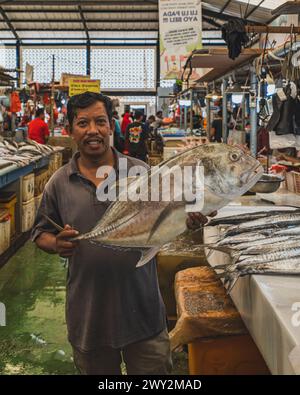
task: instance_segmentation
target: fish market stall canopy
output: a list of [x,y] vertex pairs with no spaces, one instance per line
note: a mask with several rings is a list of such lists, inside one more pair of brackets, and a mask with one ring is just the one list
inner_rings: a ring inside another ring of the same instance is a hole
[[233,60],[228,57],[228,50],[225,48],[211,48],[207,49],[194,51],[190,58],[186,62],[187,69],[198,68],[211,69],[205,73],[197,82],[210,82],[220,78],[236,69],[241,67],[246,64],[250,64],[255,58],[261,55],[262,51],[259,49],[244,49],[240,56]]

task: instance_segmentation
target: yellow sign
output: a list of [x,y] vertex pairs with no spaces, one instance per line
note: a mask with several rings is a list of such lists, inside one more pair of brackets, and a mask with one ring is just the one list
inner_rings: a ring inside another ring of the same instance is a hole
[[100,93],[100,80],[90,80],[79,78],[73,78],[69,80],[69,96],[72,96],[83,93],[88,91],[89,92]]

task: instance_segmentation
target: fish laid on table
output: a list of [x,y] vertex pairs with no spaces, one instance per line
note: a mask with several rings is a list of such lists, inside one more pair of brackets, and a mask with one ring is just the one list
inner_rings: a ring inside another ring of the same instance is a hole
[[289,227],[286,229],[277,230],[272,234],[277,235],[289,235],[293,236],[294,235],[299,235],[300,237],[300,226],[296,226],[292,227]]
[[[253,249],[263,248],[267,247],[270,248],[276,244],[277,245],[278,243],[291,240],[291,236],[287,235],[277,235],[275,236],[271,236],[263,238],[260,238],[256,240],[252,240],[242,243],[234,245],[228,246],[223,246],[226,248],[231,248],[235,250],[242,250],[246,251]],[[292,238],[293,240],[295,237]]]
[[265,239],[267,237],[266,235],[259,232],[248,232],[250,233],[245,233],[239,234],[232,236],[230,236],[223,238],[217,242],[214,246],[227,246],[236,245],[244,243],[252,242]]
[[240,224],[247,221],[250,221],[258,219],[276,215],[285,214],[288,212],[299,212],[300,214],[300,209],[294,209],[296,210],[291,210],[289,211],[285,210],[263,211],[256,212],[250,213],[244,213],[236,215],[228,216],[219,218],[215,218],[211,219],[207,225],[208,226],[212,226],[230,224],[234,225],[235,224]]
[[38,143],[32,140],[26,140],[26,142],[22,142],[18,143],[14,141],[6,139],[0,139],[0,156],[1,160],[5,161],[6,163],[2,163],[1,168],[5,167],[7,163],[8,165],[14,164],[20,167],[28,165],[31,162],[41,159],[43,155],[47,155],[55,151],[53,147],[46,145]]
[[242,233],[245,232],[251,232],[269,229],[273,229],[281,227],[290,226],[295,226],[300,224],[300,213],[297,209],[295,212],[270,216],[248,222],[244,222],[238,225],[230,227],[224,232],[224,237]]
[[248,254],[247,251],[236,251],[231,254],[232,262],[228,264],[215,266],[214,269],[225,269],[225,272],[232,269],[232,267],[238,267],[242,266],[255,264],[269,262],[277,260],[286,259],[296,257],[300,257],[300,248],[299,244],[295,247],[289,247],[282,249],[283,248],[278,249],[274,248],[270,249],[266,252],[262,250],[261,254],[255,255]]
[[219,278],[224,278],[224,283],[227,288],[228,293],[232,290],[235,284],[239,277],[241,277],[253,274],[265,274],[270,275],[274,274],[279,275],[300,275],[300,257],[299,255],[295,257],[283,259],[272,261],[253,264],[241,265],[232,265],[230,268],[228,267],[226,272],[218,275]]
[[[292,266],[288,265],[284,266],[284,263],[280,266],[282,272],[271,270],[272,264],[274,262],[287,262],[290,260],[294,262],[294,258],[300,260],[300,236],[279,235],[266,238],[258,241],[233,245],[221,246],[209,246],[214,250],[219,250],[230,255],[230,263],[213,266],[216,271],[222,270],[222,273],[218,273],[218,278],[224,278],[228,292],[230,292],[239,277],[255,273],[266,274],[284,273],[285,274],[299,274],[298,270],[294,270]],[[263,271],[257,269],[259,265],[263,265]]]
[[[143,255],[136,266],[141,266],[149,261],[159,250],[161,246],[171,241],[186,229],[186,209],[187,201],[176,201],[173,195],[170,201],[140,201],[121,201],[118,194],[118,199],[110,205],[102,218],[90,232],[80,235],[72,240],[89,240],[98,244],[115,248],[134,248],[141,251]],[[204,169],[204,204],[202,210],[198,210],[205,216],[214,211],[219,209],[247,191],[262,177],[263,170],[258,161],[238,148],[224,144],[208,144],[195,147],[179,154],[162,163],[155,173],[150,171],[140,179],[130,183],[130,188],[143,190],[143,185],[148,187],[150,192],[151,183],[158,172],[170,169],[177,165],[182,169],[186,166],[193,166],[202,165]],[[193,176],[192,187],[193,192],[198,186],[199,180],[198,176]],[[159,187],[160,191],[163,182],[160,176]]]

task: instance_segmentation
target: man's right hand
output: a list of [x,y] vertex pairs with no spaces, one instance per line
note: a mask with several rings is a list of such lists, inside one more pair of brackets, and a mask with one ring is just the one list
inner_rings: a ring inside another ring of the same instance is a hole
[[72,256],[77,245],[77,242],[71,242],[67,239],[69,239],[76,236],[80,233],[74,229],[70,226],[69,225],[65,225],[64,230],[60,232],[60,233],[56,235],[56,252],[62,257],[68,257]]

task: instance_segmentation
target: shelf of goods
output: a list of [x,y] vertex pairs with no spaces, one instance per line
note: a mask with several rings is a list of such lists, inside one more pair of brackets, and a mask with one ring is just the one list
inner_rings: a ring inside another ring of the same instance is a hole
[[62,166],[62,152],[55,152],[47,156],[44,156],[40,159],[25,166],[21,167],[14,165],[5,168],[0,171],[0,267],[4,265],[11,256],[28,240],[34,221],[37,209],[41,201],[43,191],[48,180],[55,171]]

